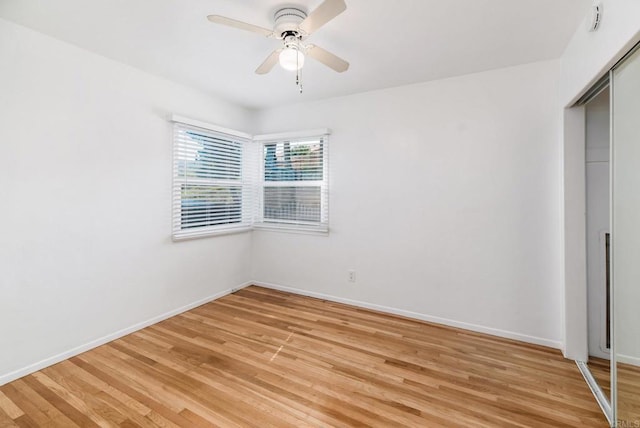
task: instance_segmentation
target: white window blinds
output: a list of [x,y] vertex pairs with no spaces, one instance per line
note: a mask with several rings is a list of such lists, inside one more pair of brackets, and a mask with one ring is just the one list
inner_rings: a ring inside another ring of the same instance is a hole
[[177,122],[174,124],[173,199],[172,213],[173,221],[173,239],[181,239],[250,228],[253,222],[255,197],[252,193],[256,164],[251,165],[251,156],[247,156],[249,139],[243,137]]
[[328,232],[328,135],[291,139],[282,139],[278,141],[264,141],[262,146],[261,191],[257,227]]

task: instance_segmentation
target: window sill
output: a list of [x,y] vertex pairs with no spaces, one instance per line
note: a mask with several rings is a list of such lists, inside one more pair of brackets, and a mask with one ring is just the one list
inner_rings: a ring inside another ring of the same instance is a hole
[[205,230],[189,232],[179,232],[172,235],[172,239],[174,242],[178,242],[209,237],[243,233],[249,232],[253,229],[249,226],[241,226],[243,227],[232,228],[220,230]]
[[285,224],[258,223],[254,225],[254,229],[259,231],[276,232],[280,232],[297,234],[301,234],[321,236],[329,236],[329,231],[328,227],[324,227],[320,228],[315,226],[296,226]]
[[180,232],[172,235],[173,242],[179,242],[197,239],[219,236],[250,232],[253,230],[271,232],[276,232],[311,235],[322,236],[329,236],[329,228],[321,228],[313,226],[300,226],[284,225],[265,223],[259,223],[252,226],[245,226],[222,230],[195,231],[189,232]]

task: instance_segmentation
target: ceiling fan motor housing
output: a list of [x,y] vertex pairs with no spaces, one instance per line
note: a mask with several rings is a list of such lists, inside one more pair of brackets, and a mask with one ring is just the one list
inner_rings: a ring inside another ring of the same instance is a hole
[[275,12],[274,17],[275,23],[274,32],[279,35],[284,39],[286,36],[293,35],[300,37],[298,27],[304,20],[307,16],[306,11],[296,7],[286,7]]

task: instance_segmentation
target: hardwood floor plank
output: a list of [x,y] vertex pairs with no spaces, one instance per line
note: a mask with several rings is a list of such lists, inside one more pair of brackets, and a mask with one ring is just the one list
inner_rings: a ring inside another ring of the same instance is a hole
[[121,414],[130,416],[134,414],[145,416],[152,412],[150,409],[119,390],[86,372],[70,362],[66,361],[55,366],[44,369],[43,373],[62,384],[68,385],[73,394],[84,399],[87,397],[95,397],[103,402],[105,398],[109,398],[108,404],[115,409],[127,409]]
[[14,421],[18,427],[23,428],[40,428],[47,425],[40,425],[35,422],[28,414],[25,414],[14,420]]
[[56,426],[61,425],[60,420],[67,422],[69,427],[76,427],[77,425],[63,415],[42,397],[39,395],[25,383],[24,378],[11,383],[8,388],[2,391],[25,413],[23,415],[15,419],[16,423],[26,425],[35,424],[35,426]]
[[178,408],[179,413],[188,408],[205,419],[210,420],[218,420],[229,426],[245,426],[247,422],[234,417],[224,408],[214,401],[203,403],[204,398],[191,392],[199,389],[200,385],[192,383],[191,378],[178,376],[155,369],[121,353],[111,346],[107,346],[97,351],[101,356],[97,359],[103,364],[109,364],[123,376],[128,377],[127,382],[135,382],[146,394],[159,398],[163,404],[170,406],[174,409]]
[[13,428],[19,426],[15,423],[14,419],[15,419],[23,415],[17,416],[13,417],[8,414],[1,408],[0,409],[0,428]]
[[[250,358],[244,355],[245,349],[238,351],[226,346],[222,350],[215,349],[220,344],[212,343],[208,343],[200,339],[181,338],[176,336],[172,339],[180,346],[180,352],[184,354],[189,354],[193,356],[199,353],[206,355],[207,360],[199,362],[207,366],[222,367],[226,371],[232,373],[236,376],[243,379],[248,379],[252,382],[254,387],[263,385],[254,378],[261,370],[259,363],[255,358]],[[277,387],[277,385],[271,384],[264,387],[270,391],[278,390],[280,399],[286,398],[295,402],[305,401],[305,396],[293,394],[287,390],[283,390]],[[336,423],[340,422],[340,419],[335,419],[335,416],[338,412],[334,409],[329,409],[318,414],[322,417],[331,419],[327,422]],[[157,330],[162,333],[170,335],[174,334],[172,331],[163,329],[159,327],[153,331]],[[286,369],[279,374],[286,375]],[[294,391],[305,391],[299,388]],[[274,369],[272,365],[269,369]],[[263,370],[268,367],[262,367]],[[347,418],[342,415],[343,419]]]
[[[44,374],[84,402],[100,416],[104,420],[119,424],[128,419],[137,419],[137,405],[130,408],[120,405],[116,398],[108,394],[103,390],[95,386],[94,383],[89,383],[80,378],[68,369],[63,371],[54,366],[43,370]],[[113,389],[106,388],[117,396],[122,396]],[[68,367],[74,367],[71,363]]]
[[170,351],[163,355],[158,355],[148,343],[132,336],[122,340],[122,345],[141,353],[152,355],[159,362],[165,365],[188,375],[219,390],[229,397],[234,397],[250,407],[260,411],[260,419],[273,419],[272,423],[282,426],[291,426],[295,427],[300,426],[300,420],[294,417],[290,417],[284,406],[276,411],[271,407],[264,403],[264,397],[256,395],[253,389],[240,385],[236,378],[228,379],[223,373],[219,372],[217,376],[211,376],[211,372],[208,372],[200,366],[196,368],[190,366],[181,353]]
[[[75,357],[69,360],[94,376],[102,380],[150,409],[175,424],[182,427],[189,426],[189,421],[178,414],[182,409],[177,410],[164,405],[153,396],[138,390],[133,386],[133,383],[122,379],[118,372],[112,373],[108,365],[100,365],[97,361],[90,363],[86,362],[80,357]],[[213,427],[213,424],[208,424],[207,427]]]
[[273,290],[252,286],[124,337],[9,384],[0,387],[0,426],[41,426],[200,427],[351,427],[355,426],[452,427],[606,427],[606,421],[573,362],[564,359],[557,350]]
[[76,425],[82,427],[97,427],[108,424],[94,409],[87,405],[80,399],[72,395],[63,387],[57,384],[41,372],[38,372],[22,379],[27,384],[50,405],[56,408],[59,412]]
[[24,414],[24,412],[4,394],[0,391],[0,408],[9,418],[14,419],[18,418]]

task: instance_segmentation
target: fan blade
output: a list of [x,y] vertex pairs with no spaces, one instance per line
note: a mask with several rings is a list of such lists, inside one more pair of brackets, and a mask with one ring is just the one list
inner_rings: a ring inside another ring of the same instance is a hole
[[319,47],[314,45],[310,45],[306,53],[312,58],[340,73],[348,70],[349,66],[348,62],[329,52]]
[[208,15],[208,20],[213,23],[220,24],[256,33],[260,34],[266,37],[270,37],[273,33],[273,31],[268,29],[240,21],[225,17],[217,15]]
[[299,29],[308,35],[311,34],[344,11],[346,8],[345,0],[326,0],[312,12],[307,17],[300,25]]
[[276,64],[278,63],[279,59],[279,54],[284,49],[277,49],[270,54],[261,65],[257,68],[255,72],[260,75],[265,74],[271,71]]

